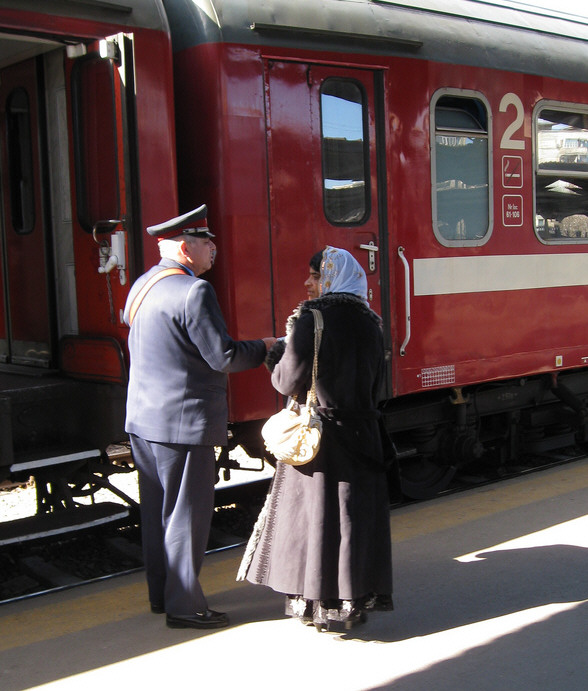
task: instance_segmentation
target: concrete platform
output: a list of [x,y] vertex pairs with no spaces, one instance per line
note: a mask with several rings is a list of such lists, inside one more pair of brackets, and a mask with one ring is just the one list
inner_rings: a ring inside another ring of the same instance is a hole
[[243,549],[207,556],[202,580],[212,608],[229,612],[232,627],[212,633],[166,629],[164,617],[148,612],[144,574],[140,573],[0,607],[0,690],[13,691],[25,689],[70,690],[169,689],[287,691],[394,689],[404,691],[586,690],[588,683],[587,627],[588,623],[588,459],[391,512],[395,577],[395,612],[371,614],[367,623],[345,634],[319,633],[283,616],[282,596],[266,589],[233,581]]

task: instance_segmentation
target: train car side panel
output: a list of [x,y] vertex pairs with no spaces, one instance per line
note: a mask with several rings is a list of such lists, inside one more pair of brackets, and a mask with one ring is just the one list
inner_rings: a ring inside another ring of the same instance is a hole
[[[488,154],[494,156],[484,187],[490,192],[480,206],[489,205],[480,237],[468,236],[467,204],[478,204],[466,182],[432,181],[432,198],[461,214],[450,234],[435,238],[434,213],[426,185],[419,185],[412,202],[398,212],[404,217],[398,221],[398,245],[404,247],[409,266],[404,265],[391,246],[390,263],[396,267],[396,291],[405,297],[405,278],[411,276],[410,317],[411,338],[402,357],[397,350],[397,394],[410,393],[420,388],[467,385],[477,381],[521,376],[556,368],[582,366],[584,355],[582,317],[585,300],[585,250],[581,244],[547,245],[541,242],[534,230],[533,109],[540,98],[563,89],[553,81],[530,77],[512,80],[510,73],[487,73],[483,91],[475,88],[480,84],[480,71],[435,69],[428,68],[429,93],[433,100],[436,87],[444,92],[437,102],[456,108],[456,103],[487,102],[488,127],[478,139],[490,142]],[[416,155],[410,157],[411,165],[400,171],[396,189],[412,189],[417,175],[426,175],[432,162]],[[428,130],[432,114],[427,112],[427,100],[416,103],[408,95],[398,116],[404,123],[423,121]],[[437,140],[457,135],[431,128],[431,150],[435,149]],[[406,334],[406,314],[400,313],[397,322],[398,334]],[[395,88],[393,77],[391,90],[398,95],[409,88],[405,83]],[[413,78],[423,64],[416,63],[409,72]],[[450,212],[437,209],[438,215],[445,213],[444,222],[449,224]],[[509,175],[509,166],[516,167],[518,177]],[[518,83],[524,90],[518,95],[512,90]],[[463,162],[460,176],[469,175]],[[581,84],[572,89],[577,99]],[[415,225],[421,230],[417,235],[412,230]],[[440,191],[442,184],[450,189]]]

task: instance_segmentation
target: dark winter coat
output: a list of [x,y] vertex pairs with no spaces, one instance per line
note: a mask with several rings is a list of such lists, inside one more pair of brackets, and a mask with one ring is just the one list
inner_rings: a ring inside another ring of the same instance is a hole
[[383,467],[377,408],[384,370],[384,350],[379,318],[357,298],[344,294],[331,294],[302,304],[297,315],[289,324],[290,333],[284,353],[272,372],[272,384],[284,395],[298,394],[299,400],[304,400],[311,381],[314,335],[314,323],[310,307],[320,308],[325,322],[318,367],[317,394],[323,415],[323,435],[318,456],[306,466],[294,467],[278,463],[265,525],[246,578],[288,595],[301,595],[308,599],[356,599],[372,593],[392,594],[391,555],[387,483]]

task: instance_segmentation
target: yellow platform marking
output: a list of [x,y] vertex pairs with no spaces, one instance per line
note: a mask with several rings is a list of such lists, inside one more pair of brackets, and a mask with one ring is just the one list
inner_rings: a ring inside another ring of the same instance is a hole
[[[89,593],[83,587],[69,591],[64,602],[62,593],[57,595],[61,602],[32,607],[14,614],[4,614],[0,608],[0,652],[16,647],[28,645],[45,640],[59,637],[115,622],[139,616],[156,617],[149,612],[147,590],[143,575],[139,574],[137,582],[113,588],[109,586],[106,591]],[[210,560],[205,564],[201,576],[201,582],[208,597],[236,588],[245,587],[245,584],[234,582],[241,557],[241,550],[230,558],[219,561]],[[6,611],[13,608],[18,605],[8,605]]]
[[391,520],[392,542],[400,542],[421,535],[434,533],[489,516],[521,507],[546,499],[564,495],[572,491],[588,488],[588,459],[583,459],[577,462],[565,465],[478,488],[469,492],[450,495],[438,498],[401,509],[392,513]]

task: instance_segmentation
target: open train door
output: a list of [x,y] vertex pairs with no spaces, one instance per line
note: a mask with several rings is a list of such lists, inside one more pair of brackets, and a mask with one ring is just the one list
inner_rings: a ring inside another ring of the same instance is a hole
[[37,67],[36,61],[32,59],[3,68],[0,72],[0,157],[2,173],[2,204],[0,280],[0,362],[41,367],[48,367],[52,358],[48,284],[47,237],[46,218],[43,207],[40,112]]
[[[71,100],[73,166],[72,187],[72,233],[77,276],[85,276],[83,281],[76,280],[78,323],[78,336],[67,341],[62,357],[65,368],[73,374],[123,383],[125,378],[121,346],[126,342],[127,328],[121,319],[130,284],[129,263],[134,255],[132,244],[140,241],[140,233],[132,232],[140,224],[139,213],[133,56],[133,36],[120,33],[83,47],[82,54],[76,57],[75,49],[68,51],[67,72]],[[92,338],[92,334],[101,334],[101,339]]]
[[382,285],[385,230],[385,195],[382,191],[384,183],[378,178],[377,113],[381,75],[372,70],[268,60],[266,64],[266,122],[268,147],[274,306],[276,333],[282,334],[286,319],[298,302],[306,298],[305,282],[310,257],[327,245],[344,248],[351,252],[364,268],[368,281],[368,299],[373,309],[382,315],[387,294]]
[[[50,368],[58,365],[55,343],[59,337],[101,333],[113,337],[112,344],[126,341],[126,329],[120,317],[128,291],[128,231],[137,215],[134,135],[131,131],[134,113],[134,92],[131,36],[119,35],[88,45],[72,46],[66,64],[65,85],[70,98],[60,100],[59,85],[49,87],[48,62],[35,58],[4,67],[0,72],[0,156],[2,196],[0,234],[0,362],[22,366]],[[107,377],[121,378],[121,349],[115,346],[112,353],[89,350],[79,337],[73,346],[69,341],[66,368],[78,373],[88,365],[92,370],[98,358]],[[71,237],[72,257],[66,259],[62,251],[67,237]],[[68,120],[72,126],[69,142],[66,129]],[[53,245],[51,224],[59,241]],[[71,178],[73,195],[66,194]],[[60,104],[53,115],[53,100]],[[63,151],[72,151],[71,162]]]
[[[87,47],[87,53],[71,63],[71,109],[73,121],[75,188],[74,244],[76,251],[76,264],[88,261],[91,253],[94,266],[100,268],[91,273],[89,265],[85,267],[92,289],[79,296],[80,331],[87,332],[104,333],[109,322],[114,326],[121,326],[119,311],[124,305],[128,289],[126,268],[128,247],[127,232],[133,220],[131,198],[135,183],[132,176],[133,162],[134,122],[134,91],[132,57],[132,37],[123,34],[106,38]],[[111,255],[116,257],[116,261],[108,262]]]

